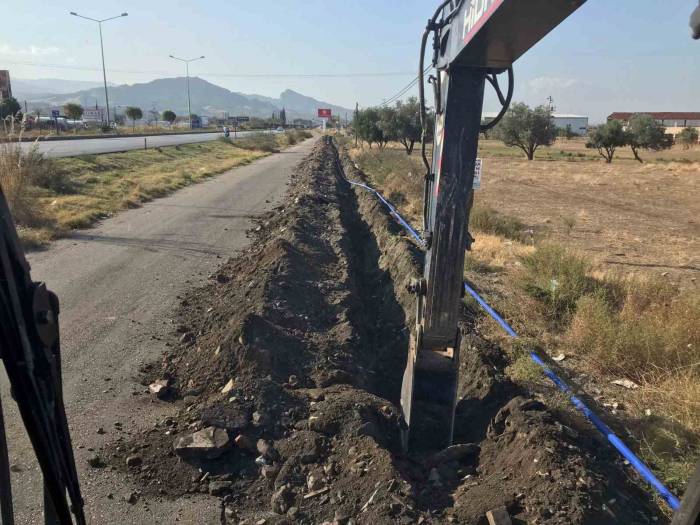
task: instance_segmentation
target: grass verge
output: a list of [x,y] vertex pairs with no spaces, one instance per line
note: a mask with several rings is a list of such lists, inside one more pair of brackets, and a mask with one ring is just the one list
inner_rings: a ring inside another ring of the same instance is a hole
[[131,208],[233,168],[245,164],[291,144],[283,135],[263,135],[247,137],[245,143],[218,141],[116,153],[49,159],[33,151],[23,152],[16,143],[0,144],[0,180],[11,206],[21,240],[27,247],[38,247],[72,229],[89,227],[97,221],[124,209]]

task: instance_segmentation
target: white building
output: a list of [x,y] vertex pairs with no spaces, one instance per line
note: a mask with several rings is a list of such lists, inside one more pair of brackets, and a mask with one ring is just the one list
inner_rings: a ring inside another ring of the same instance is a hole
[[[587,134],[588,130],[588,117],[574,114],[552,113],[552,119],[555,126],[559,129],[565,130],[569,125],[573,134],[582,136]],[[491,120],[496,117],[498,113],[494,112],[486,112],[482,114],[482,120]]]
[[569,125],[572,132],[576,135],[586,135],[588,132],[588,117],[580,115],[557,113],[552,113],[553,122],[558,129],[566,130]]

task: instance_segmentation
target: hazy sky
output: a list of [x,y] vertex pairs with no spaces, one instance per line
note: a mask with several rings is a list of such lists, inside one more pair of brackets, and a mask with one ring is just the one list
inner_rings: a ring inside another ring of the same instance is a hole
[[[275,96],[286,88],[348,107],[374,105],[391,96],[416,77],[420,33],[438,0],[294,0],[254,1],[228,0],[115,0],[110,2],[90,0],[5,0],[3,29],[0,33],[0,69],[8,68],[14,78],[65,78],[77,80],[101,80],[98,25],[69,15],[70,10],[95,18],[106,18],[127,11],[130,15],[104,24],[105,51],[109,82],[134,83],[183,74],[185,66],[168,58],[169,54],[187,57],[206,55],[206,59],[192,64],[190,73],[235,91]],[[698,0],[590,0],[515,64],[515,100],[540,105],[551,94],[558,112],[585,114],[595,123],[613,111],[700,111],[700,42],[689,38],[688,17]],[[383,74],[385,76],[323,77],[302,78],[294,75],[364,74]],[[497,109],[492,97],[488,97],[485,110]],[[272,75],[258,78],[239,77],[248,74]]]

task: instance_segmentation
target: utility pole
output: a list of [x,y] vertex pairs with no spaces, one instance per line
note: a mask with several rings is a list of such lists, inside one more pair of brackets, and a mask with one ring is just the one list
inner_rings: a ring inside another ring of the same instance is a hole
[[187,94],[188,106],[189,126],[192,130],[192,121],[191,102],[190,95],[189,72],[189,63],[193,61],[199,60],[205,58],[205,56],[195,57],[197,58],[187,59],[179,58],[170,54],[169,57],[183,62],[186,64],[186,76]]
[[98,23],[99,29],[101,53],[105,96],[107,117],[107,124],[110,125],[110,120],[109,105],[105,63],[104,56],[103,40],[102,31],[102,23],[114,19],[128,16],[128,13],[125,12],[119,15],[105,19],[98,20],[78,14],[75,12],[70,12],[71,15]]

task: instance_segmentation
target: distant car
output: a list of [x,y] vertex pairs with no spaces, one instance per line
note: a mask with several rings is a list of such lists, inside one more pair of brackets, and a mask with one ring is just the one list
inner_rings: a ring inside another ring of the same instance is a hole
[[283,132],[284,130],[284,128],[280,126],[276,128],[276,131],[279,132]]

